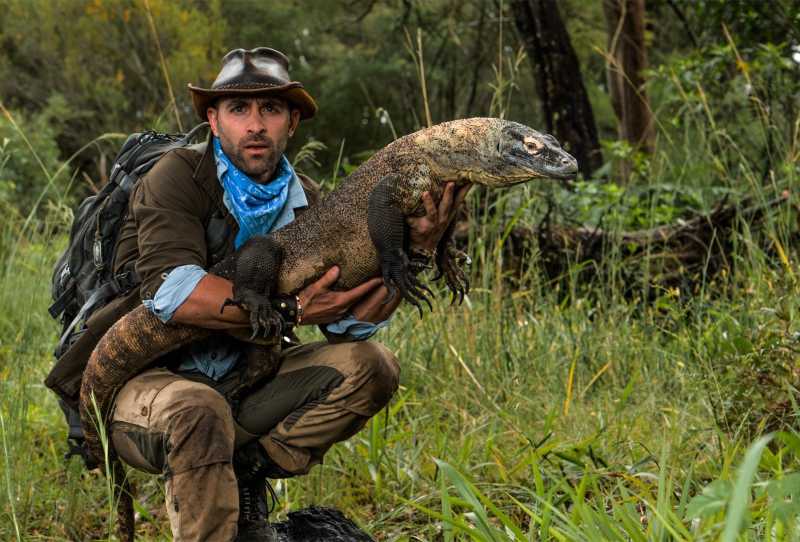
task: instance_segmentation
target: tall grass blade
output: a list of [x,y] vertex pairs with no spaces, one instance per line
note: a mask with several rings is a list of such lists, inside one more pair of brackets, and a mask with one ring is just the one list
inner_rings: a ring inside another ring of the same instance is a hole
[[447,482],[447,478],[443,475],[440,475],[440,490],[442,511],[442,515],[445,520],[442,526],[442,531],[444,542],[453,542],[454,538],[452,520],[453,516]]
[[725,524],[722,536],[722,542],[735,542],[740,532],[749,523],[749,515],[747,509],[750,500],[752,483],[759,465],[762,454],[766,446],[772,439],[774,435],[767,435],[762,437],[749,447],[745,454],[743,462],[738,470],[725,520]]
[[166,60],[162,48],[161,43],[156,26],[148,0],[144,0],[144,4],[150,30],[153,36],[159,56],[159,60],[163,75],[167,88],[174,114],[178,130],[182,132],[183,130],[180,114],[172,87]]
[[470,506],[475,515],[477,527],[480,532],[484,534],[487,539],[495,542],[499,542],[496,531],[491,525],[487,512],[476,495],[477,489],[447,462],[437,459],[433,459],[442,474],[448,478],[461,496]]
[[11,474],[12,468],[10,460],[10,455],[8,449],[5,424],[5,420],[2,412],[0,412],[0,434],[2,434],[2,439],[4,459],[6,484],[7,495],[10,509],[10,513],[14,527],[16,538],[18,541],[22,541],[21,533],[14,504],[15,498],[12,486]]

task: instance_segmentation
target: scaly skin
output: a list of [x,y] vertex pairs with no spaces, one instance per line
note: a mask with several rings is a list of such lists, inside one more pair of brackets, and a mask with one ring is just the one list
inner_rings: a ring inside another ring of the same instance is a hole
[[[438,202],[446,182],[477,183],[492,187],[508,186],[536,178],[566,179],[575,175],[577,163],[553,138],[519,124],[494,118],[475,118],[448,122],[402,137],[375,154],[317,206],[306,211],[296,221],[268,236],[269,247],[257,238],[209,271],[234,280],[236,296],[251,308],[259,293],[273,292],[277,276],[277,293],[295,293],[319,278],[334,264],[341,268],[336,288],[348,289],[382,273],[390,288],[399,289],[404,298],[416,305],[424,297],[415,278],[409,273],[405,217],[425,214],[421,194],[428,190]],[[90,451],[98,457],[103,457],[93,418],[93,396],[104,424],[116,393],[126,381],[172,350],[210,335],[212,331],[187,325],[165,325],[141,305],[111,327],[95,348],[83,376],[80,398],[81,420]],[[279,350],[278,346],[251,346],[246,386],[276,369]],[[449,240],[444,238],[437,263],[453,293],[464,294],[463,274],[450,254]],[[258,255],[276,245],[284,252],[282,262],[262,261]],[[251,292],[250,297],[242,297],[236,290]],[[263,280],[252,279],[260,273]]]

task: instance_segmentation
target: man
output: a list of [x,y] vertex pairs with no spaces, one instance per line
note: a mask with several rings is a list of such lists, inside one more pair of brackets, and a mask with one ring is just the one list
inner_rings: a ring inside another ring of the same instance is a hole
[[[301,475],[320,462],[331,445],[353,435],[390,400],[398,385],[399,369],[396,359],[384,346],[365,340],[387,321],[399,303],[399,296],[386,303],[387,290],[379,277],[347,291],[333,291],[339,269],[335,267],[296,295],[274,300],[274,305],[290,325],[320,325],[329,341],[284,347],[277,376],[236,398],[228,395],[243,368],[242,345],[225,333],[251,326],[246,307],[222,306],[232,295],[232,282],[205,271],[254,235],[266,234],[286,224],[318,198],[318,190],[311,180],[296,175],[283,153],[301,119],[313,118],[318,106],[300,83],[289,79],[287,58],[280,52],[264,47],[251,50],[236,49],[224,56],[222,69],[209,90],[189,85],[197,115],[210,123],[212,135],[206,144],[167,153],[140,182],[131,196],[129,215],[122,228],[115,258],[115,269],[134,267],[141,280],[139,294],[144,304],[162,320],[221,330],[211,339],[165,357],[162,366],[143,373],[126,383],[116,398],[110,436],[121,459],[137,469],[166,475],[167,510],[175,540],[274,540],[274,533],[267,523],[266,479]],[[437,206],[429,195],[424,196],[425,216],[409,220],[412,250],[421,258],[429,258],[466,193],[450,185]]]

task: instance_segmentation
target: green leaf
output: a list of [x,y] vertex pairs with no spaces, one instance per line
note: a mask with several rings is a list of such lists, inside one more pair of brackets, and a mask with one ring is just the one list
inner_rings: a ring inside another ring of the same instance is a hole
[[779,520],[787,524],[795,519],[800,513],[800,473],[793,473],[782,478],[782,479],[770,481],[767,485],[766,491],[770,498],[770,503],[769,508]]
[[452,520],[453,520],[452,509],[450,501],[450,497],[446,481],[446,477],[444,475],[440,475],[440,487],[441,499],[442,515],[445,520],[442,525],[444,541],[447,542],[453,542],[454,538]]
[[732,489],[732,483],[727,480],[716,480],[704,488],[701,494],[693,498],[689,503],[687,507],[686,519],[706,518],[714,515],[725,507],[731,495]]
[[730,503],[725,520],[725,525],[722,537],[722,542],[735,542],[739,532],[747,523],[749,519],[747,507],[750,499],[750,488],[758,467],[762,453],[766,446],[772,439],[774,435],[766,435],[757,441],[747,450],[742,464],[739,468]]

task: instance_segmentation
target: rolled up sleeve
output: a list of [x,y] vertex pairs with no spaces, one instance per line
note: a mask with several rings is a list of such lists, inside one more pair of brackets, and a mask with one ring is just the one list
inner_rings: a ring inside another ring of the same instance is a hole
[[192,293],[200,281],[207,273],[203,268],[197,265],[184,265],[176,268],[169,272],[166,278],[161,284],[153,298],[143,300],[144,306],[159,318],[163,323],[169,322],[178,309]]

